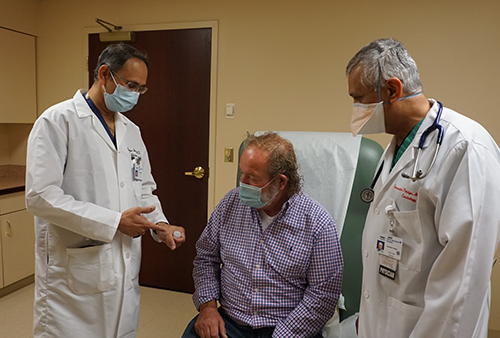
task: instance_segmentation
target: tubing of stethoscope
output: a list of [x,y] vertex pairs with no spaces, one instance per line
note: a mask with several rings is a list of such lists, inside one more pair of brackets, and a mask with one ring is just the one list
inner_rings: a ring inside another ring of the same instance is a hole
[[[420,180],[424,178],[428,175],[434,164],[436,160],[439,149],[443,139],[444,131],[443,127],[439,123],[443,107],[440,101],[437,101],[439,108],[435,121],[429,128],[425,130],[421,137],[419,144],[418,151],[413,170],[412,176],[411,176],[405,172],[402,173],[402,177],[410,179],[413,181]],[[420,169],[417,170],[418,166],[418,162],[425,142],[426,137],[435,130],[439,131],[438,132],[438,136],[436,144],[436,148],[433,157],[432,161],[426,173],[424,175],[422,170]]]
[[437,143],[433,158],[431,163],[426,173],[424,175],[422,170],[420,169],[417,170],[418,166],[418,162],[423,148],[419,148],[418,151],[413,170],[412,176],[411,176],[405,172],[402,173],[402,177],[405,178],[411,179],[413,181],[420,180],[424,178],[428,175],[434,164],[436,160],[440,145],[441,144]]

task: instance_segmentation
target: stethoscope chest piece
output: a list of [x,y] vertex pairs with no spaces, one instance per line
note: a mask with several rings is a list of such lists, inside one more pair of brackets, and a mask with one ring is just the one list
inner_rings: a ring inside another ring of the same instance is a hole
[[361,198],[363,202],[367,203],[371,203],[373,201],[374,197],[374,190],[371,188],[366,188],[364,189],[363,189],[360,195]]
[[362,190],[360,196],[361,200],[366,203],[371,203],[374,199],[374,187],[382,171],[384,165],[384,161],[383,160],[374,178],[370,187]]

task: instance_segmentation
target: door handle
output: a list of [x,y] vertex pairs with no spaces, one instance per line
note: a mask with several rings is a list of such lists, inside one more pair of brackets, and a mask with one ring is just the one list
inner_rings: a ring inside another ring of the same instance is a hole
[[7,230],[5,234],[10,237],[12,237],[12,233],[11,224],[9,221],[9,220],[6,221],[7,225]]
[[193,172],[185,172],[185,175],[188,176],[194,176],[198,179],[199,179],[203,178],[205,173],[204,169],[200,166],[199,166],[195,168]]

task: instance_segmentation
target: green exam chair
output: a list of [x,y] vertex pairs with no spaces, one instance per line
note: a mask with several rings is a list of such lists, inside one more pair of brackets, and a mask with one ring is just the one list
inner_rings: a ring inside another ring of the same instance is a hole
[[[378,162],[383,152],[383,148],[375,141],[362,137],[360,143],[357,164],[355,171],[352,189],[347,206],[343,228],[340,240],[341,244],[344,261],[344,268],[342,290],[342,294],[344,297],[345,310],[339,310],[340,322],[358,312],[361,294],[362,274],[362,252],[361,248],[362,234],[364,227],[367,212],[369,208],[369,204],[362,201],[360,197],[362,190],[371,186],[372,182]],[[239,170],[239,160],[246,147],[246,140],[244,140],[239,147],[238,162],[238,172],[236,185],[239,186],[241,174]]]

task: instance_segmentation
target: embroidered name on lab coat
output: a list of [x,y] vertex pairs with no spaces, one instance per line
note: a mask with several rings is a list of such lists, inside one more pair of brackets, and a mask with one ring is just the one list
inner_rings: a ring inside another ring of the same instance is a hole
[[412,193],[414,192],[409,191],[405,188],[401,188],[396,185],[394,185],[394,189],[398,190],[398,191],[402,192],[401,197],[405,199],[409,200],[415,203],[418,196],[418,192]]

